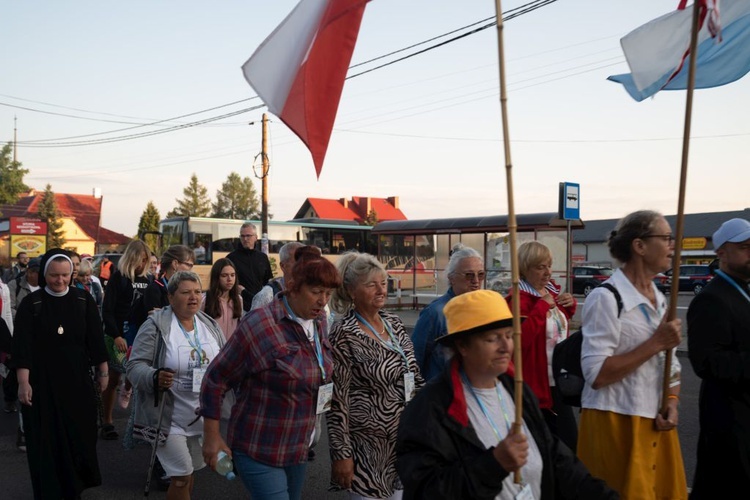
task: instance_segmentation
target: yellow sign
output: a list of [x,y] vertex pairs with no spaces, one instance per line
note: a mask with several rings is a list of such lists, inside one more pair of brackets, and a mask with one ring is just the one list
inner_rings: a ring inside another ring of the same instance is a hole
[[706,248],[707,242],[706,237],[692,237],[690,238],[683,238],[682,243],[682,250],[700,250]]
[[46,235],[11,235],[11,255],[15,256],[19,252],[26,252],[30,258],[41,256],[46,252]]

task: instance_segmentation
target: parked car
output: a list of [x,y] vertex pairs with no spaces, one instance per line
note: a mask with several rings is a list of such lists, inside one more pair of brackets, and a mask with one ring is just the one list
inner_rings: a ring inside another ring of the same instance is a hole
[[608,279],[615,272],[612,268],[600,266],[578,266],[572,268],[573,280],[573,294],[582,294],[586,296],[595,288]]
[[666,274],[662,273],[657,273],[653,280],[658,289],[664,293],[668,293],[669,289],[668,282],[669,282],[669,278]]
[[[704,286],[714,277],[710,265],[698,265],[688,264],[680,266],[679,277],[679,291],[691,291],[696,295],[701,292]],[[673,270],[670,269],[665,273],[668,277],[666,284],[666,289],[669,290],[672,282]]]

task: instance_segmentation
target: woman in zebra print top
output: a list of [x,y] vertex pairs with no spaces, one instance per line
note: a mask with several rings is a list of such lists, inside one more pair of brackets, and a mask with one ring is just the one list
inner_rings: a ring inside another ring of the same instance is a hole
[[342,489],[350,490],[350,499],[382,499],[397,500],[401,498],[403,487],[395,469],[395,442],[400,416],[407,402],[424,383],[415,358],[413,346],[401,320],[396,316],[383,310],[387,297],[387,274],[381,263],[371,255],[354,252],[342,255],[337,264],[343,283],[332,295],[332,308],[342,316],[333,326],[329,335],[334,357],[334,390],[332,408],[327,418],[332,466],[331,490]]

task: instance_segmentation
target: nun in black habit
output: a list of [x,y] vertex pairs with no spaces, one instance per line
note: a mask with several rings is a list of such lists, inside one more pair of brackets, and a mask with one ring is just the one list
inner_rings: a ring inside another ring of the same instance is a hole
[[77,499],[84,489],[102,484],[96,453],[97,419],[94,384],[90,372],[92,365],[96,368],[96,381],[102,390],[107,386],[108,366],[101,322],[96,304],[88,292],[69,287],[73,265],[66,251],[54,248],[42,256],[38,290],[24,298],[17,310],[13,343],[13,357],[16,363],[26,438],[27,456],[35,499]]

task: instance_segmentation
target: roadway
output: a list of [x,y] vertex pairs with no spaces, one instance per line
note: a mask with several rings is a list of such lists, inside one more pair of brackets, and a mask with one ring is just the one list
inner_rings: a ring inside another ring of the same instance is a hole
[[[82,500],[129,500],[143,498],[144,489],[150,453],[150,449],[144,446],[131,450],[125,450],[119,441],[98,441],[99,462],[103,477],[103,486],[85,491]],[[28,500],[33,499],[25,453],[18,451],[15,447],[17,416],[13,414],[0,413],[0,481],[3,500]],[[681,405],[681,417],[679,429],[688,482],[690,486],[695,466],[695,451],[699,427],[698,420],[698,409],[699,380],[694,374],[686,355],[686,347],[684,343],[678,354],[683,367]],[[302,498],[306,500],[335,499],[348,498],[344,493],[331,493],[327,491],[330,475],[330,462],[327,451],[327,437],[325,432],[317,448],[317,456],[308,468],[306,481]],[[207,499],[220,498],[231,499],[250,498],[239,479],[230,482],[206,468],[195,473],[194,499]],[[122,434],[128,415],[126,410],[115,408],[115,428]],[[684,319],[692,294],[680,294],[678,305],[678,316]],[[415,311],[407,310],[398,312],[409,329],[413,326],[418,315]],[[155,499],[166,499],[166,493],[157,490],[154,481],[149,497]]]

